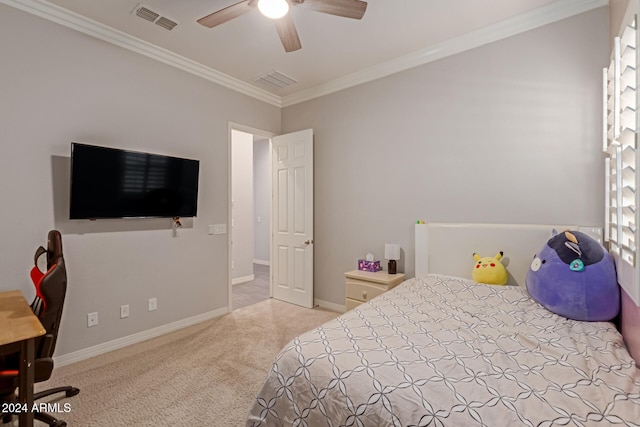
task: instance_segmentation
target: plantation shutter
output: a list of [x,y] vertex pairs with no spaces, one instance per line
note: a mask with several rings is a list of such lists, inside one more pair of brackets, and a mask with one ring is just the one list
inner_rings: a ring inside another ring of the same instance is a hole
[[638,241],[637,215],[638,199],[638,175],[636,167],[638,163],[637,137],[638,113],[637,73],[638,67],[638,57],[636,47],[638,46],[637,17],[632,24],[625,27],[620,37],[615,37],[613,54],[609,67],[603,70],[603,89],[604,93],[603,106],[603,148],[607,156],[605,160],[606,170],[606,187],[605,238],[609,243],[609,250],[616,261],[621,285],[634,300],[640,305],[640,295],[636,249]]

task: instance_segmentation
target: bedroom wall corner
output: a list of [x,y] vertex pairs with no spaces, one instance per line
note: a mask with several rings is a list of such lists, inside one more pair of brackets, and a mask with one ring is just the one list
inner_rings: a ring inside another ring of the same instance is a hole
[[418,220],[445,222],[542,224],[604,224],[604,169],[601,150],[601,76],[609,57],[609,7],[604,7],[377,80],[283,109],[283,133],[313,127],[315,138],[315,276],[316,298],[335,303],[345,301],[343,273],[356,267],[356,260],[369,252],[382,260],[385,242],[399,243],[404,251],[404,272],[413,275],[413,225]]
[[611,50],[613,47],[613,39],[619,35],[619,31],[621,26],[628,14],[633,13],[637,10],[637,4],[638,0],[609,0],[609,13],[610,17],[609,22],[609,39],[611,43]]
[[[56,354],[56,358],[132,336],[144,336],[144,332],[213,313],[228,306],[228,264],[227,235],[208,235],[208,224],[228,224],[228,122],[235,122],[279,133],[281,124],[281,109],[147,57],[0,3],[0,39],[11,42],[0,43],[0,82],[2,97],[0,120],[0,178],[3,208],[0,212],[0,270],[4,273],[0,289],[21,289],[28,299],[35,294],[28,275],[36,247],[46,243],[47,231],[56,227],[62,232],[69,282]],[[198,216],[186,222],[177,239],[172,237],[171,219],[68,221],[68,198],[70,145],[72,141],[196,159],[200,160]],[[99,312],[99,325],[88,328],[86,315],[91,312]],[[119,305],[130,304],[130,317],[120,320]],[[152,312],[147,311],[147,299],[156,297],[158,309]]]

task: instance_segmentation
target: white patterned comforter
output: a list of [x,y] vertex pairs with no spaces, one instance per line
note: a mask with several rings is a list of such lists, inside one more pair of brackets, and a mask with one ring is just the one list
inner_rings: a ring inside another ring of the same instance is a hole
[[569,320],[551,313],[535,302],[519,287],[480,285],[468,280],[441,276],[429,276],[422,279],[411,279],[392,290],[325,324],[294,339],[277,357],[250,411],[246,426],[541,426],[607,426],[611,425],[640,426],[640,373],[614,326],[606,322],[581,322]]

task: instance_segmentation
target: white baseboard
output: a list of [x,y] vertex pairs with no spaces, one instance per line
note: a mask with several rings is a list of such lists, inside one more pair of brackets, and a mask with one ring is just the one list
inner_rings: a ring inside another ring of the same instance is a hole
[[232,285],[235,285],[245,283],[251,281],[252,281],[255,279],[255,275],[253,274],[245,276],[244,276],[232,279]]
[[269,260],[264,260],[254,259],[253,262],[255,264],[267,266],[271,266],[269,265],[271,264]]
[[346,312],[346,305],[342,305],[322,300],[316,299],[314,299],[314,306],[316,306],[330,310],[342,313]]
[[226,314],[229,312],[228,306],[167,324],[134,334],[70,353],[58,356],[54,356],[54,363],[57,367],[66,365],[90,358],[105,353],[169,333]]

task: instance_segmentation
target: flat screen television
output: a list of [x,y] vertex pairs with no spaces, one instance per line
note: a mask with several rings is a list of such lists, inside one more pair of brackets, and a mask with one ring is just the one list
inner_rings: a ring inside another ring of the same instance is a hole
[[195,217],[197,212],[199,161],[195,160],[77,143],[71,143],[71,170],[70,219],[135,218],[166,217]]

